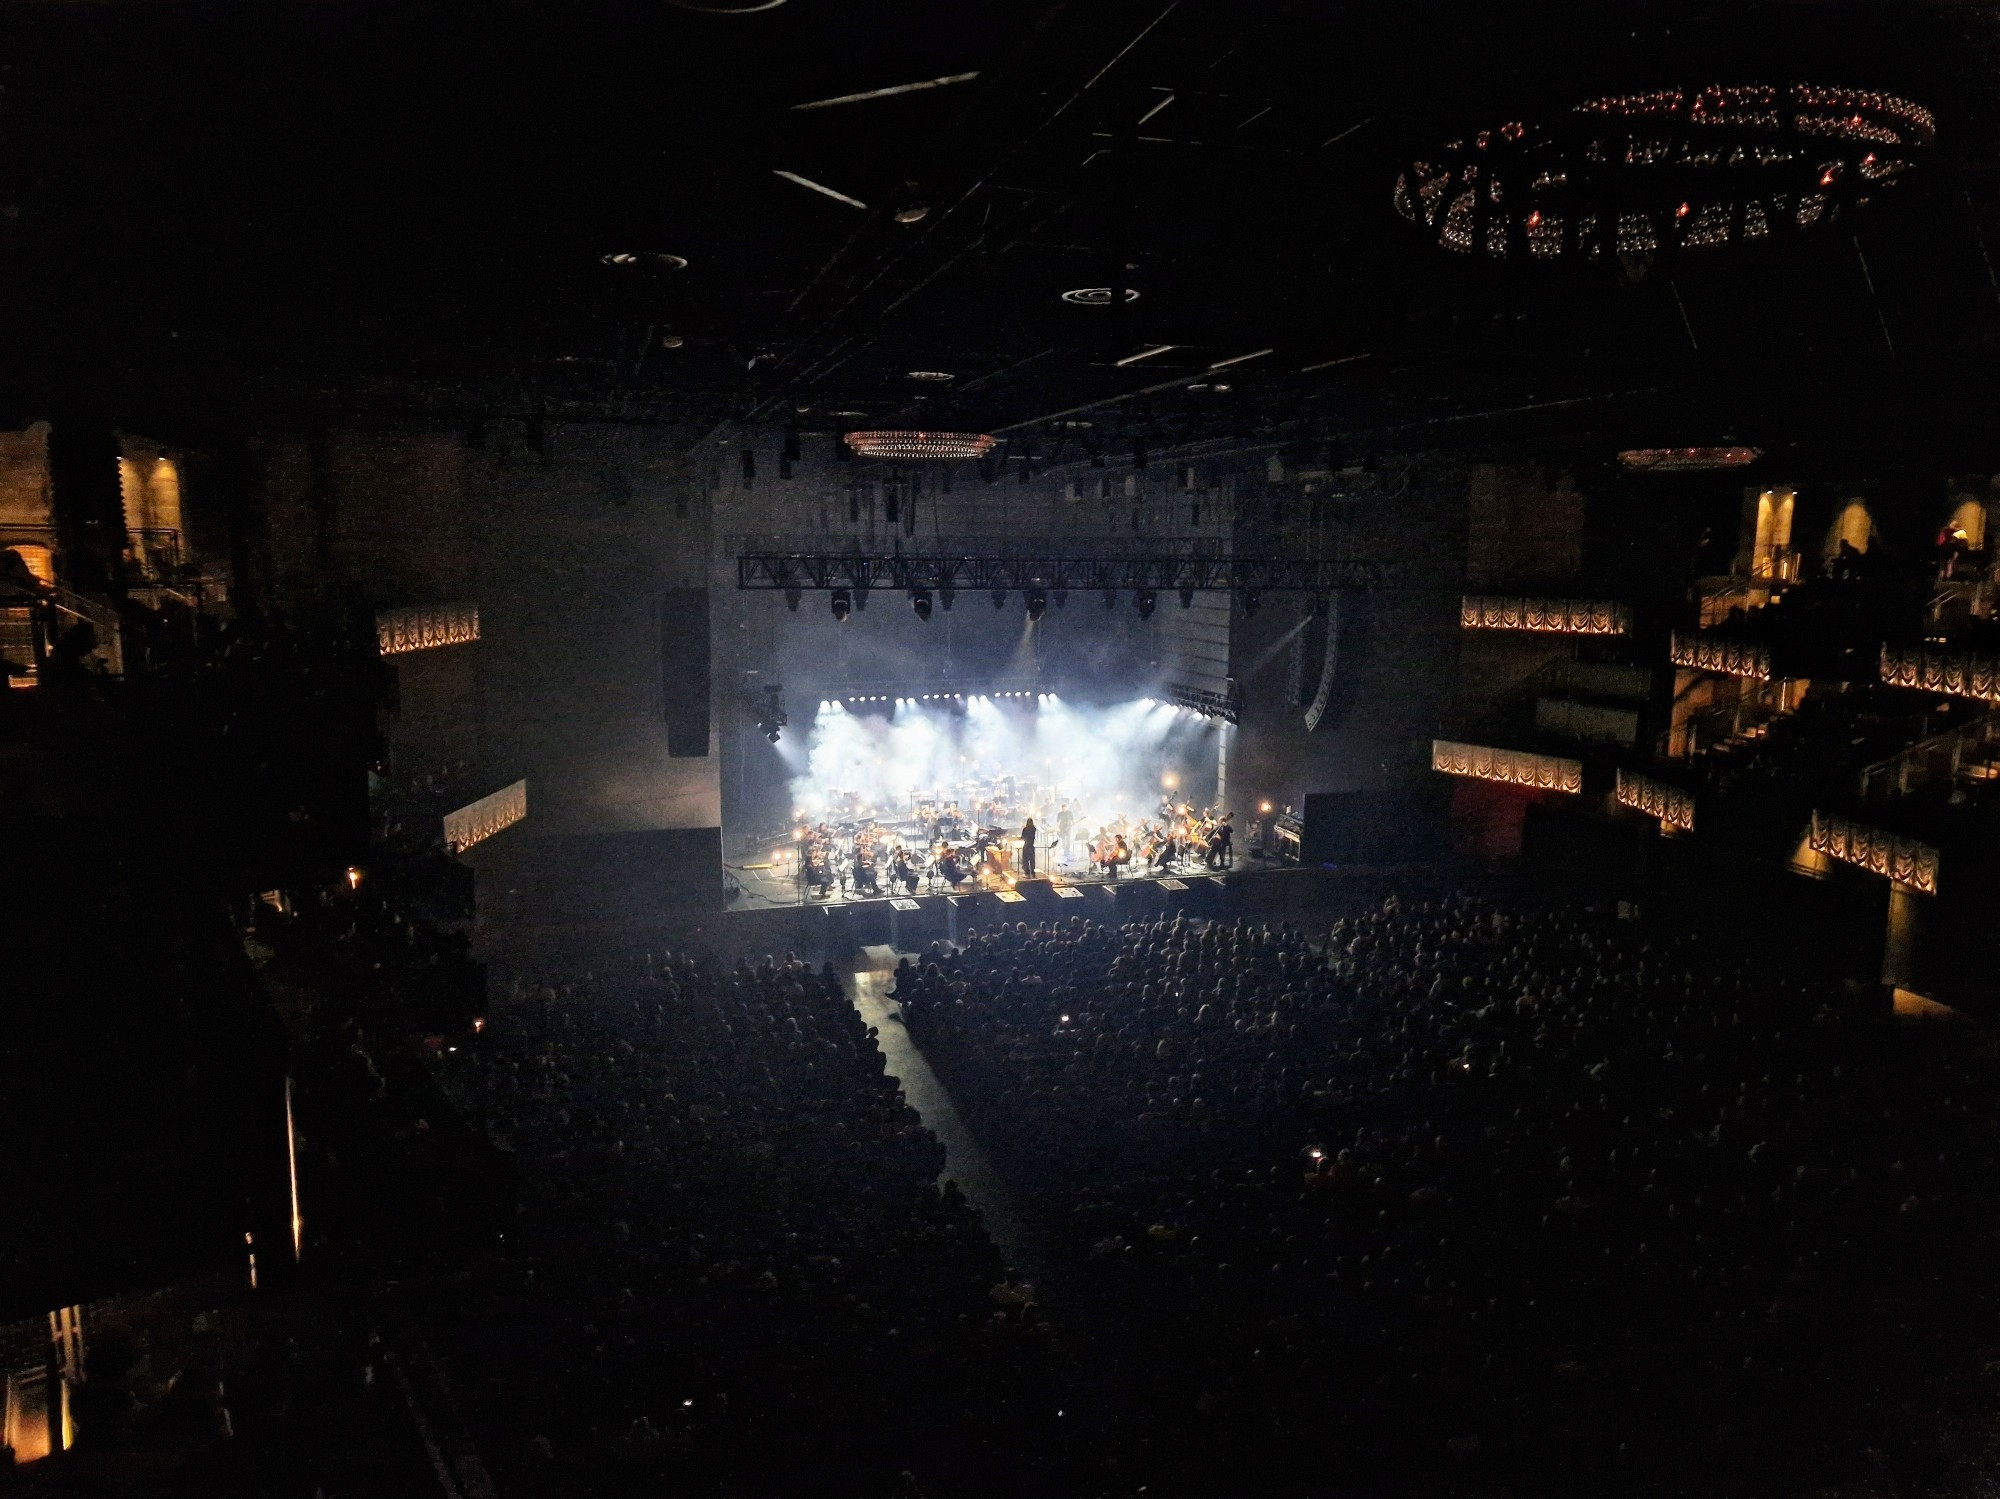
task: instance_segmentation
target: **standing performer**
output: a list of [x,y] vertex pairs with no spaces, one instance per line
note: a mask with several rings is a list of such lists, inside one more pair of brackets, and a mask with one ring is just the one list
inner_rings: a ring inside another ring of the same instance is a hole
[[1026,821],[1022,830],[1022,857],[1023,877],[1033,879],[1036,875],[1036,849],[1038,829],[1031,815]]
[[1056,825],[1057,837],[1060,848],[1059,860],[1066,868],[1071,862],[1070,854],[1071,836],[1075,823],[1072,809],[1068,802],[1063,802],[1059,808]]

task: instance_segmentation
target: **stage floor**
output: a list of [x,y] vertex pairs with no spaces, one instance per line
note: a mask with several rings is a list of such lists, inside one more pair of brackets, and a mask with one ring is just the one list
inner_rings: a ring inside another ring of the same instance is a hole
[[[797,882],[796,845],[787,843],[746,863],[727,862],[726,873],[740,885],[745,905],[755,907],[866,904],[911,896],[903,887],[892,891],[885,885],[879,893],[865,895],[833,887],[826,896]],[[1128,873],[1116,880],[1092,874],[1087,865],[1075,869],[1060,867],[1041,871],[1036,882],[1060,886],[1100,886],[1163,884],[1171,891],[1176,880],[1185,888],[1211,878],[1288,867],[1273,860],[1249,856],[1217,870],[1200,863],[1156,873]],[[955,888],[926,878],[919,881],[914,896],[922,897],[1004,892],[1014,887],[996,877],[968,879]]]

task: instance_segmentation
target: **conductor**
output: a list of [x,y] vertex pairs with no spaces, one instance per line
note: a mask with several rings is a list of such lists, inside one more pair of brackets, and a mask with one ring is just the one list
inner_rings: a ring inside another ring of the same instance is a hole
[[1036,863],[1038,830],[1033,818],[1029,816],[1022,829],[1022,865],[1023,877],[1033,879],[1036,875]]

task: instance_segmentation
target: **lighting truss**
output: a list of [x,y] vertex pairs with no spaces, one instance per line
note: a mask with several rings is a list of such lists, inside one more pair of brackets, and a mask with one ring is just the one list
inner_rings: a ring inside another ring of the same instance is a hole
[[1226,694],[1175,684],[1165,688],[1161,701],[1207,718],[1218,719],[1233,725],[1240,724],[1241,698],[1235,693]]
[[1384,567],[1375,561],[1344,556],[1245,555],[1222,552],[1210,541],[1157,540],[1134,543],[1118,538],[1078,538],[1057,545],[1001,540],[988,545],[965,539],[949,550],[906,552],[878,547],[828,552],[816,539],[738,538],[738,587],[747,590],[893,589],[952,587],[969,590],[1071,589],[1331,592],[1336,589],[1374,587],[1384,583]]
[[1055,694],[1055,685],[1049,678],[1023,677],[935,680],[919,683],[889,680],[845,683],[838,692],[827,691],[821,701],[850,705],[866,703],[892,704],[906,702],[962,703],[978,698],[1013,701],[1032,701]]

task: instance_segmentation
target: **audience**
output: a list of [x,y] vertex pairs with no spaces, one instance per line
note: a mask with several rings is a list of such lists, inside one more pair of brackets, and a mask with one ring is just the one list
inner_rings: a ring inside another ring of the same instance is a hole
[[830,968],[817,972],[790,958],[724,968],[678,955],[627,980],[517,985],[477,1038],[440,1057],[447,1090],[517,1158],[521,1211],[496,1263],[470,1288],[459,1377],[506,1436],[488,1460],[538,1493],[994,1494],[1047,1491],[1025,1476],[1036,1444],[1023,1433],[1050,1420],[1042,1384],[1054,1337],[1031,1293],[1012,1284],[976,1213],[954,1185],[937,1186],[944,1150],[884,1072],[884,1057]]
[[1512,911],[1455,899],[1401,904],[1336,922],[1320,942],[1286,926],[1165,920],[1113,928],[1084,921],[998,928],[903,966],[895,989],[907,1022],[1060,1254],[1050,1273],[1077,1338],[1103,1354],[1084,1493],[1317,1493],[1364,1480],[1444,1488],[1794,1490],[1866,1474],[1908,1482],[1935,1454],[1934,1434],[1909,1414],[1956,1376],[1979,1373],[1973,1312],[1990,1206],[1967,1185],[1992,1179],[1991,1067],[1963,1050],[1904,1034],[1840,990],[1788,978],[1785,964],[1723,961],[1704,942],[1563,911]]

